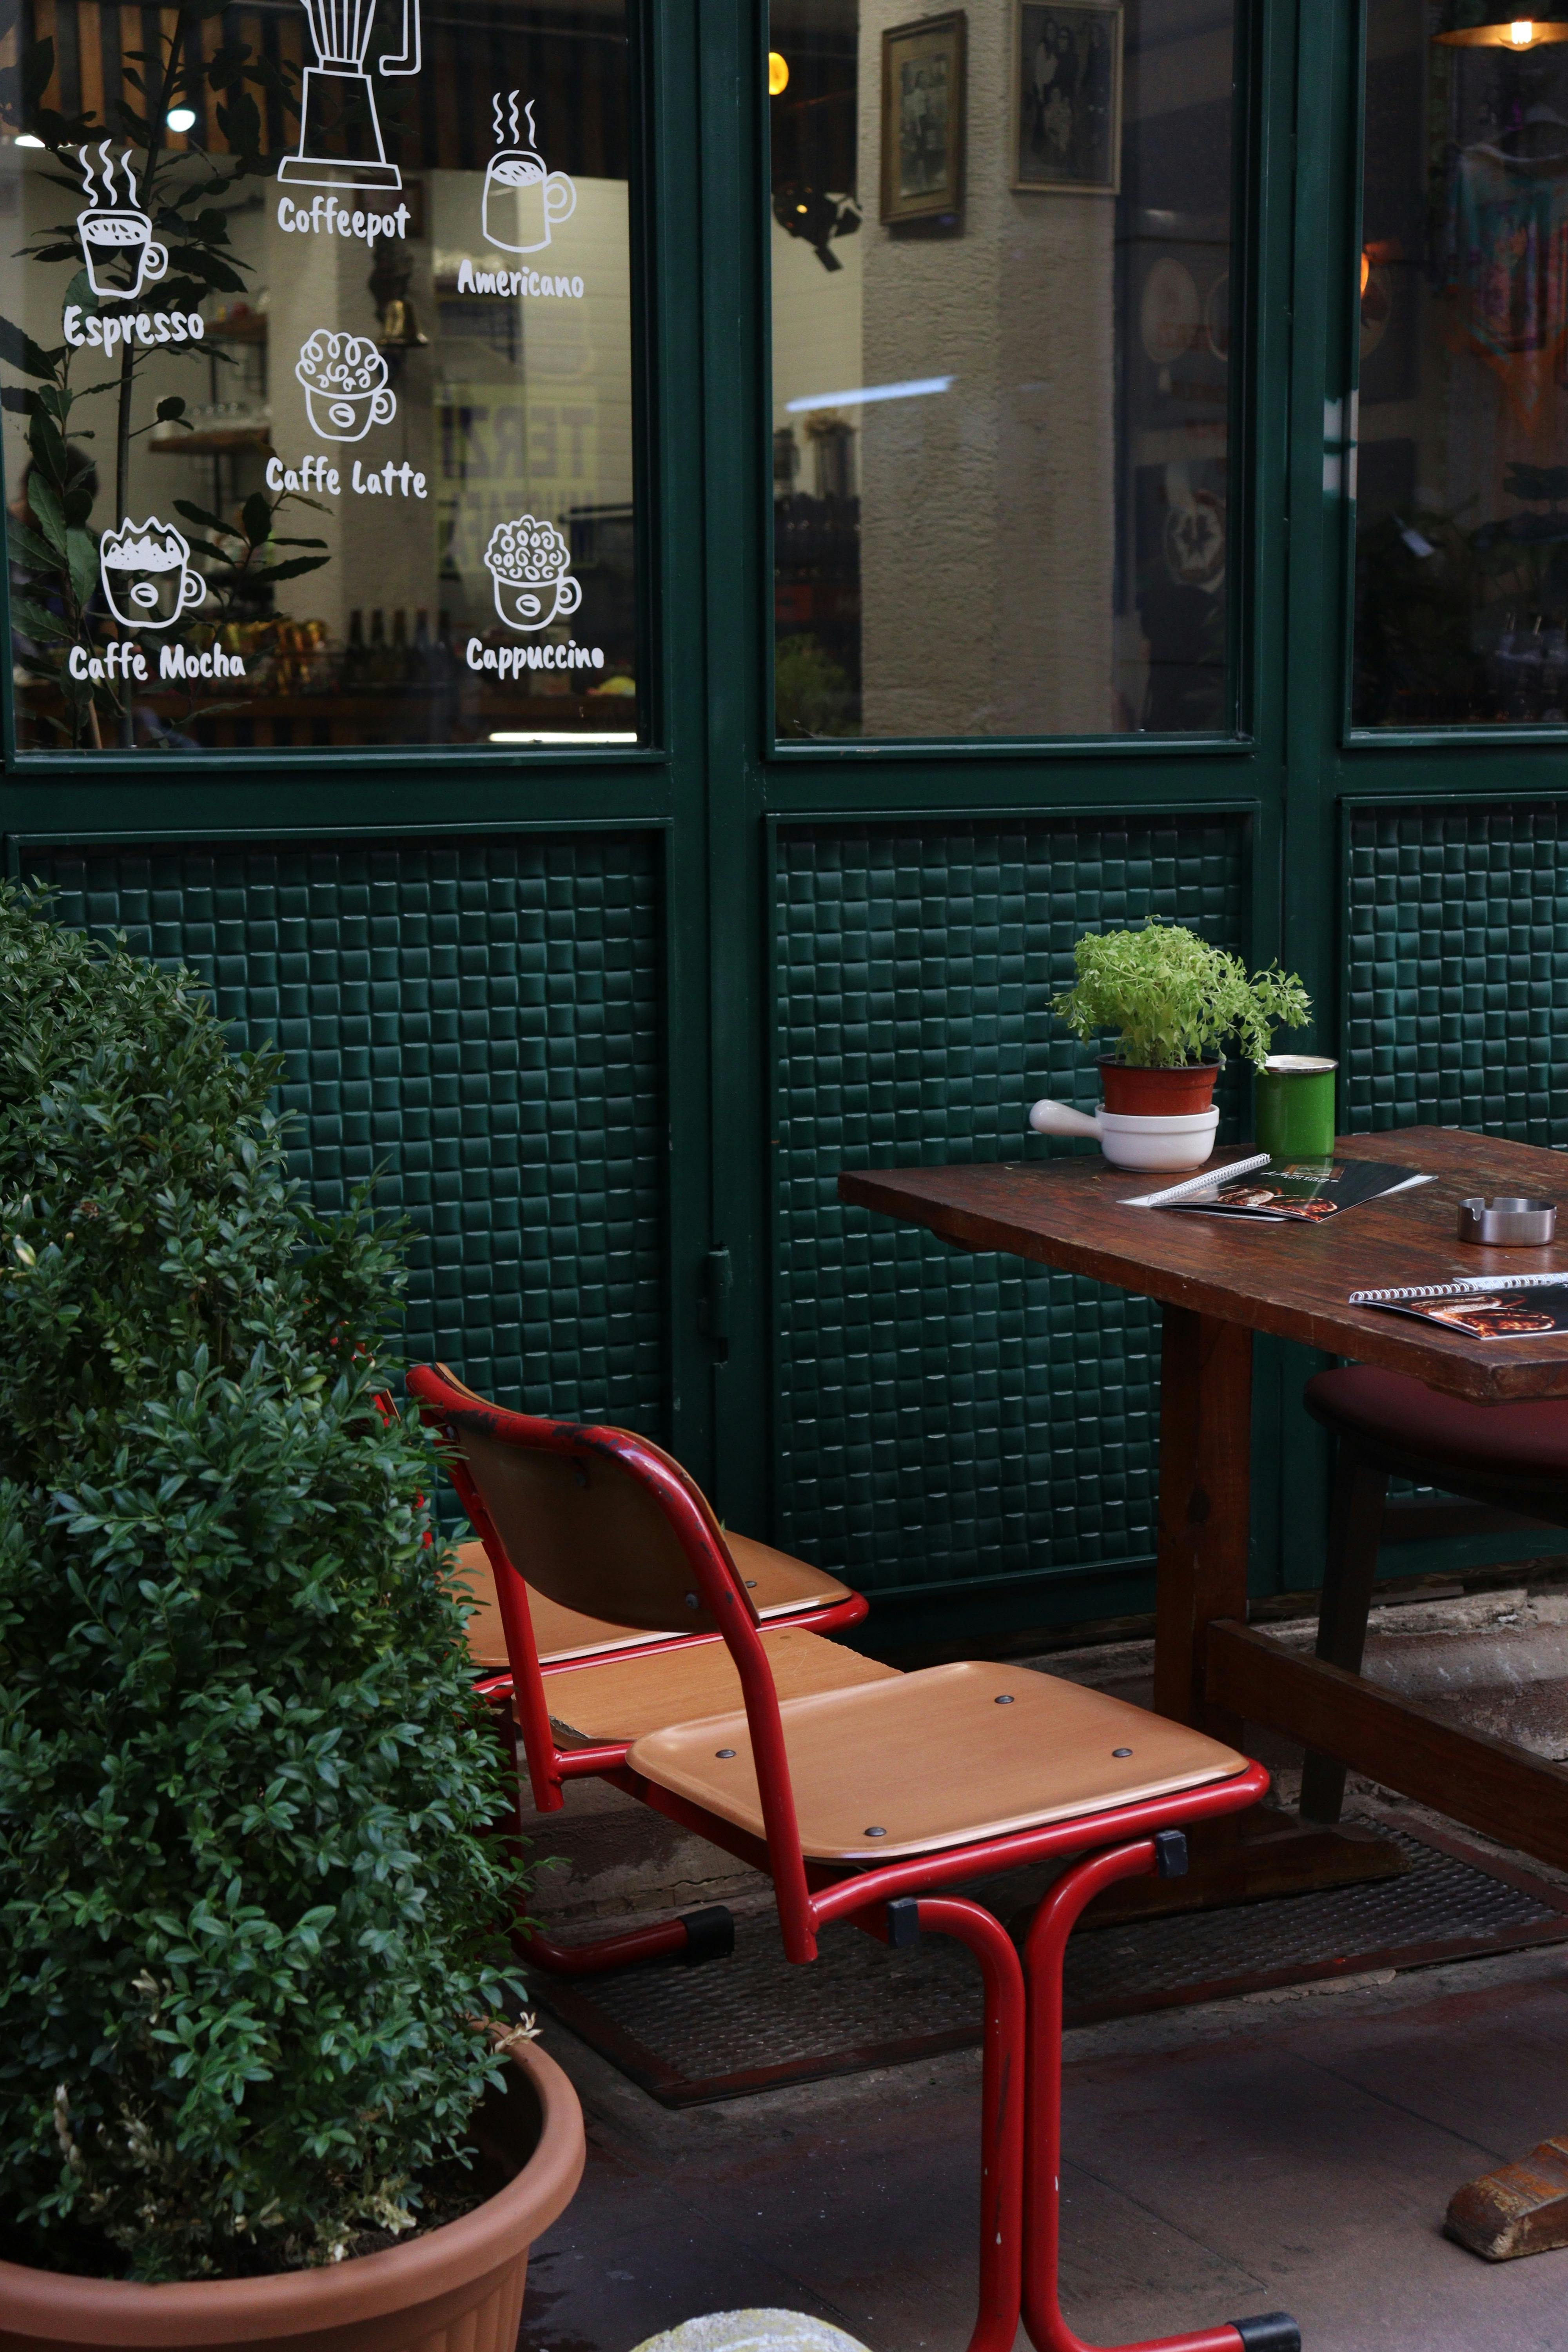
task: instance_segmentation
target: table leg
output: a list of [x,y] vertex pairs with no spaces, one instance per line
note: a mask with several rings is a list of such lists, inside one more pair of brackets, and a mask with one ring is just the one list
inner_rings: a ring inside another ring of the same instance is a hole
[[[1206,1628],[1217,1619],[1246,1622],[1250,1505],[1252,1332],[1247,1328],[1167,1306],[1163,1312],[1154,1690],[1155,1710],[1239,1748],[1245,1743],[1241,1720],[1211,1706],[1205,1696]],[[1293,1816],[1264,1806],[1196,1829],[1191,1835],[1192,1869],[1184,1879],[1129,1881],[1097,1898],[1086,1924],[1219,1905],[1398,1875],[1406,1866],[1398,1848],[1366,1829],[1304,1828]]]
[[1252,1332],[1241,1326],[1219,1322],[1189,1309],[1168,1307],[1163,1311],[1154,1684],[1154,1709],[1169,1717],[1234,1740],[1238,1725],[1215,1726],[1204,1697],[1204,1638],[1210,1621],[1246,1618],[1249,1523]]

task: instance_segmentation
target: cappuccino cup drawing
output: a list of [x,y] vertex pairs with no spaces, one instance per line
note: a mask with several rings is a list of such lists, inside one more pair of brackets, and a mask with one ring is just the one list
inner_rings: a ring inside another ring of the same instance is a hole
[[396,398],[387,383],[388,370],[384,357],[371,339],[319,329],[310,335],[300,349],[294,373],[305,392],[308,415],[312,431],[321,437],[340,442],[362,440],[374,425],[387,424],[396,413]]
[[166,247],[153,240],[151,217],[137,209],[123,207],[84,210],[77,221],[90,286],[95,295],[106,299],[132,299],[164,276],[169,262]]
[[118,532],[103,534],[100,543],[100,574],[104,597],[115,619],[130,629],[161,629],[170,627],[185,611],[201,603],[206,594],[205,580],[189,567],[189,546],[178,530],[151,517],[139,526],[126,517]]
[[575,613],[582,601],[581,584],[570,572],[570,551],[562,532],[550,521],[525,515],[495,526],[483,560],[492,577],[495,606],[500,618],[509,628],[535,631]]

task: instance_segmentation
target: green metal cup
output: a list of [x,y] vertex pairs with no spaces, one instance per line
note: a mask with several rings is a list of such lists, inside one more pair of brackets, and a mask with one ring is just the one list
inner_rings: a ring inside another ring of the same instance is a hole
[[1255,1075],[1255,1129],[1258,1150],[1267,1151],[1275,1162],[1331,1158],[1335,1136],[1335,1081],[1338,1062],[1329,1058],[1305,1055],[1274,1055]]

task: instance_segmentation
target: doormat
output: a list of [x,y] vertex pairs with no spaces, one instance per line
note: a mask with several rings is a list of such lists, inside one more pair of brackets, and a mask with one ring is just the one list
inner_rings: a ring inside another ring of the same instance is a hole
[[[797,1968],[785,1961],[773,1914],[737,1920],[733,1957],[694,1968],[662,1962],[574,1981],[530,1972],[530,1994],[601,2054],[667,2106],[680,2106],[930,2057],[981,2041],[982,1999],[978,1969],[965,1950],[945,1936],[925,1935],[910,1951],[892,1951],[842,1923],[825,1929],[816,1962]],[[1447,1832],[1377,1822],[1409,1859],[1409,1872],[1394,1879],[1110,1927],[1074,1936],[1068,1949],[1066,2022],[1076,2025],[1383,1969],[1405,1969],[1568,1939],[1568,1892]],[[1005,1920],[1044,1890],[1047,1874],[1014,1873],[968,1889]]]

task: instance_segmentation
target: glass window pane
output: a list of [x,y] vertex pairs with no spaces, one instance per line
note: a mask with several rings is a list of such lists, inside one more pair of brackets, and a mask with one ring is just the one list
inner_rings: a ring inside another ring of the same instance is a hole
[[779,738],[1078,735],[1224,730],[1230,724],[1226,646],[1234,0],[1005,0],[916,20],[895,0],[773,0],[770,75],[776,720]]
[[1369,0],[1361,307],[1353,719],[1361,726],[1568,723],[1568,25],[1507,16],[1479,0]]
[[627,177],[627,47],[624,0],[531,7],[512,0],[304,0],[189,16],[58,0],[25,18],[24,47],[47,82],[0,152],[0,310],[12,324],[5,436],[17,741],[34,750],[637,741],[638,727]]

